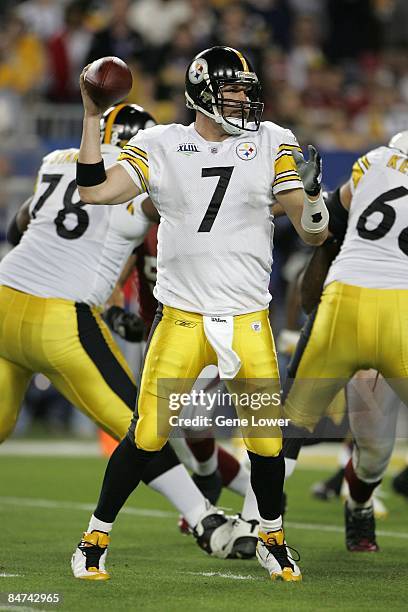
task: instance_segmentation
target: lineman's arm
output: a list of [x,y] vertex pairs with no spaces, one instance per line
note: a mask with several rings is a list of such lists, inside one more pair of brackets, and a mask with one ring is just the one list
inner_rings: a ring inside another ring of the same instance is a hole
[[304,271],[300,288],[301,302],[302,308],[306,314],[310,314],[319,303],[325,279],[331,264],[337,255],[341,246],[341,242],[329,238],[325,243],[315,249],[311,258],[307,266]]
[[142,204],[142,208],[143,212],[149,220],[150,221],[157,224],[160,222],[160,216],[150,197],[146,197],[143,201]]
[[7,228],[7,240],[11,245],[16,246],[20,241],[23,234],[26,230],[29,224],[31,219],[29,211],[29,207],[32,200],[32,196],[30,196],[21,206]]
[[301,285],[301,302],[303,310],[308,314],[318,305],[323,288],[324,283],[331,264],[339,252],[347,229],[348,213],[351,202],[352,194],[349,181],[339,189],[328,194],[326,202],[330,215],[329,226],[330,237],[322,245],[315,249],[313,254],[303,274]]
[[141,318],[134,313],[125,311],[125,302],[123,288],[126,282],[133,270],[135,266],[137,258],[136,254],[132,253],[125,265],[110,298],[106,304],[106,310],[104,314],[104,318],[109,327],[125,340],[132,342],[139,342],[143,339],[145,332],[145,326]]
[[144,192],[135,183],[123,167],[119,164],[115,164],[105,171],[101,153],[100,136],[100,122],[103,109],[96,106],[87,93],[84,83],[84,76],[89,66],[85,66],[80,77],[80,84],[84,110],[83,128],[77,168],[77,181],[79,194],[82,202],[89,204],[118,204],[126,202]]
[[135,253],[132,253],[125,264],[123,269],[112,293],[106,304],[107,307],[113,306],[124,307],[124,299],[123,288],[127,281],[133,271],[136,264],[137,257]]

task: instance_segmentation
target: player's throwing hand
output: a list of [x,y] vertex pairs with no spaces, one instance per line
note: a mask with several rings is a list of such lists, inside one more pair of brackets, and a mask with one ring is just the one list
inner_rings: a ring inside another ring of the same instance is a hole
[[93,101],[89,95],[86,87],[85,80],[85,76],[87,71],[92,64],[88,64],[88,65],[84,67],[80,76],[80,87],[83,104],[85,113],[89,116],[95,116],[102,115],[103,109],[99,108]]

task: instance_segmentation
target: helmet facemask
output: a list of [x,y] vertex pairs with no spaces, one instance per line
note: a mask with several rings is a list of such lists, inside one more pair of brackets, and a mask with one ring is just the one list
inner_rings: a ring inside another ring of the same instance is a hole
[[[230,80],[223,82],[217,82],[216,87],[216,94],[213,104],[213,111],[216,118],[215,120],[221,124],[225,132],[232,135],[241,134],[258,131],[263,113],[264,104],[259,101],[260,87],[255,73],[243,73],[245,76],[240,80]],[[232,85],[236,85],[244,90],[246,97],[246,101],[230,99],[228,91],[223,91],[224,88]]]

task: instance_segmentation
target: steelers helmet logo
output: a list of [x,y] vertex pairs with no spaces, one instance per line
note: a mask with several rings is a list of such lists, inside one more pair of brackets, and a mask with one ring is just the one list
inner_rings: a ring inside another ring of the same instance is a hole
[[198,59],[194,60],[190,66],[188,74],[190,82],[194,84],[198,84],[203,80],[205,75],[208,74],[208,67],[207,63],[205,59]]
[[247,161],[252,159],[256,156],[257,152],[257,150],[256,145],[252,142],[245,142],[238,145],[237,144],[236,152],[239,158]]

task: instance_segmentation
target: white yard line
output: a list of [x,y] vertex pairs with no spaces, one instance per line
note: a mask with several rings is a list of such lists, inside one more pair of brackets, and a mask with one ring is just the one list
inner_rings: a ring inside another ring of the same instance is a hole
[[259,581],[263,581],[263,578],[259,578],[248,575],[244,575],[228,573],[216,572],[183,572],[190,575],[202,576],[207,577],[218,577],[235,580],[244,580]]
[[98,442],[94,440],[83,441],[77,440],[48,440],[6,440],[0,447],[0,456],[42,456],[65,457],[101,457],[101,450]]
[[[73,502],[67,502],[54,500],[30,498],[8,497],[0,496],[0,506],[1,504],[17,506],[33,507],[51,509],[63,509],[93,512],[95,508],[95,504],[88,504]],[[121,509],[121,513],[131,515],[155,518],[173,518],[177,516],[175,513],[171,512],[152,509],[152,510],[140,508],[125,508]]]
[[23,577],[22,575],[16,574],[0,573],[0,578],[4,578],[17,577]]
[[[35,508],[56,509],[75,510],[91,512],[95,509],[94,504],[89,504],[74,502],[44,499],[0,496],[0,505],[17,506],[21,506]],[[174,520],[178,515],[174,512],[143,508],[130,508],[126,507],[121,510],[122,514],[152,518],[170,519]],[[322,531],[340,533],[344,533],[343,526],[286,521],[285,525],[292,529]],[[408,539],[408,532],[400,532],[377,529],[376,533],[380,536],[401,539]]]
[[[320,531],[344,533],[344,528],[340,526],[333,525],[317,524],[301,523],[289,521],[285,521],[285,526],[295,529],[304,530],[315,530]],[[408,532],[397,532],[393,531],[381,530],[376,529],[376,534],[380,536],[402,539],[408,539]]]

